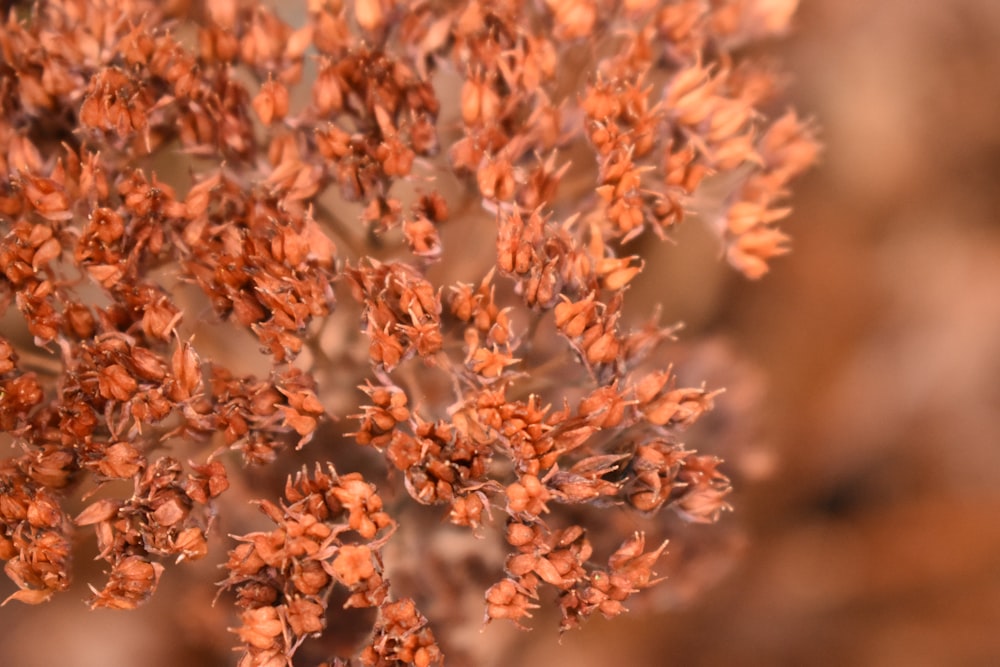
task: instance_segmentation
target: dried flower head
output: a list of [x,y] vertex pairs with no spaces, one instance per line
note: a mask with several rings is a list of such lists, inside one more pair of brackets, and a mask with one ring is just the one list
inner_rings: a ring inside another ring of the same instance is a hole
[[[791,111],[770,122],[762,105],[776,88],[774,72],[744,57],[744,44],[786,31],[794,2],[546,0],[542,3],[425,2],[421,0],[308,1],[293,26],[277,11],[248,1],[40,0],[14,5],[0,31],[0,312],[13,326],[0,337],[0,427],[17,452],[0,461],[0,557],[18,590],[9,599],[38,604],[69,585],[73,527],[91,527],[109,574],[90,606],[134,609],[154,594],[169,562],[201,559],[242,464],[289,470],[300,447],[322,463],[289,477],[282,501],[256,500],[270,526],[235,536],[222,585],[236,601],[242,667],[288,666],[307,638],[331,632],[331,605],[375,609],[370,636],[351,665],[441,665],[448,633],[418,610],[433,605],[434,590],[395,590],[385,548],[408,522],[405,498],[434,508],[455,527],[501,536],[508,554],[483,584],[485,618],[525,623],[550,589],[568,630],[595,613],[615,617],[632,595],[659,582],[654,567],[667,542],[615,524],[617,510],[711,524],[726,508],[730,484],[717,457],[685,449],[679,435],[711,410],[718,390],[684,384],[662,356],[675,328],[627,324],[625,295],[647,264],[635,239],[668,234],[696,204],[706,178],[725,194],[711,220],[730,264],[755,279],[789,246],[777,223],[788,215],[788,184],[817,158],[814,129]],[[252,338],[266,359],[260,371],[214,342],[204,319]],[[191,178],[152,170],[162,156],[181,162]],[[71,520],[63,507],[83,495],[83,509]]]

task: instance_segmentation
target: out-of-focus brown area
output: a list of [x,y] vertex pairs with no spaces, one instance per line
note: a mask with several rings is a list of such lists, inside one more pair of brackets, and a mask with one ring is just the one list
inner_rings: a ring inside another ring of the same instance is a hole
[[[558,640],[555,621],[519,637],[501,660],[509,665],[1000,665],[1000,279],[1000,4],[992,0],[802,0],[792,36],[767,48],[792,75],[786,96],[804,113],[817,117],[826,147],[822,165],[797,184],[790,230],[795,253],[776,262],[770,276],[749,284],[726,267],[695,220],[684,224],[677,246],[663,245],[643,281],[642,302],[665,302],[664,318],[687,320],[683,340],[713,339],[733,356],[732,374],[760,394],[747,457],[726,452],[736,467],[735,511],[722,517],[738,546],[726,555],[696,555],[658,611],[601,622]],[[87,612],[85,583],[103,581],[99,568],[78,562],[75,588],[38,609],[9,605],[0,611],[0,664],[18,667],[219,664],[234,660],[219,649],[218,633],[232,623],[228,602],[209,607],[214,591],[187,587],[186,581],[218,579],[211,563],[171,567],[152,603],[135,613]],[[693,443],[711,453],[711,434],[691,433]],[[738,380],[719,404],[745,399]],[[713,368],[711,382],[727,383],[727,368]],[[221,557],[226,547],[219,535],[212,546]],[[690,526],[691,534],[720,528]]]

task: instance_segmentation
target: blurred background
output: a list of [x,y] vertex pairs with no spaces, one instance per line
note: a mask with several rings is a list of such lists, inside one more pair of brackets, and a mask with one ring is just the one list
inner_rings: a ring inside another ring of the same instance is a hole
[[[1000,3],[995,0],[802,0],[792,35],[763,49],[791,74],[785,98],[803,114],[817,119],[826,146],[822,164],[795,185],[793,215],[786,223],[795,247],[761,282],[749,283],[723,264],[710,234],[693,220],[681,227],[677,244],[653,248],[662,271],[643,276],[646,299],[665,302],[664,320],[685,320],[684,341],[708,341],[727,362],[704,368],[709,384],[729,386],[719,406],[748,418],[742,451],[723,451],[734,467],[733,510],[715,527],[687,526],[667,560],[673,586],[630,615],[561,637],[544,627],[523,635],[498,660],[506,665],[1000,665]],[[0,610],[0,664],[16,667],[223,664],[212,635],[227,620],[221,610],[177,616],[175,605],[207,610],[214,591],[187,588],[186,581],[219,578],[212,562],[169,569],[154,602],[136,613],[85,612],[86,581],[101,582],[100,567],[78,572],[76,588],[41,608],[8,606]],[[698,559],[683,551],[711,531],[717,544]],[[715,452],[711,433],[693,430],[689,441],[702,452]],[[11,641],[31,634],[49,641]],[[90,646],[67,657],[66,646]],[[672,295],[679,280],[685,295]]]

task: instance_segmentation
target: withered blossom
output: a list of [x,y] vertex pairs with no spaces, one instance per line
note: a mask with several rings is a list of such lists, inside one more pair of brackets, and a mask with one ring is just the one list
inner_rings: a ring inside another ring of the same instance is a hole
[[[0,426],[16,450],[0,462],[0,553],[19,602],[40,603],[69,586],[74,528],[92,527],[108,576],[90,606],[132,609],[149,599],[172,562],[205,558],[224,496],[244,466],[281,465],[300,447],[320,463],[289,478],[282,501],[255,500],[273,527],[236,536],[222,585],[236,601],[242,667],[288,666],[307,638],[333,632],[330,603],[376,610],[369,640],[328,665],[442,665],[448,630],[418,610],[431,602],[397,593],[384,553],[406,511],[382,498],[399,490],[476,535],[498,534],[508,554],[483,588],[484,619],[526,624],[551,589],[568,630],[595,613],[616,617],[631,596],[659,582],[654,568],[667,543],[614,525],[607,512],[672,513],[690,522],[713,523],[726,508],[730,484],[717,457],[685,449],[679,435],[711,409],[720,390],[685,386],[661,354],[675,327],[629,328],[622,317],[629,287],[647,265],[634,239],[667,235],[695,205],[700,184],[711,178],[729,188],[713,223],[729,263],[753,279],[790,246],[777,223],[788,215],[788,185],[819,153],[812,126],[790,110],[772,122],[761,109],[777,88],[775,72],[743,56],[745,44],[785,32],[795,4],[742,0],[510,1],[308,0],[299,25],[254,1],[40,0],[12,5],[0,28],[0,312],[24,329],[0,335]],[[252,335],[270,365],[262,378],[216,360],[194,332],[204,317],[183,290],[194,290],[215,318]],[[450,229],[473,225],[491,259],[469,276],[463,248],[449,246]],[[191,184],[155,173],[155,156],[186,159]],[[325,462],[353,439],[362,470],[338,470]],[[554,364],[582,369],[575,387],[547,376]],[[360,386],[348,410],[330,397]],[[343,296],[346,319],[331,318],[338,290]],[[64,507],[83,496],[82,510],[71,520]],[[178,441],[190,444],[191,461],[174,454]],[[124,495],[85,493],[123,487]]]

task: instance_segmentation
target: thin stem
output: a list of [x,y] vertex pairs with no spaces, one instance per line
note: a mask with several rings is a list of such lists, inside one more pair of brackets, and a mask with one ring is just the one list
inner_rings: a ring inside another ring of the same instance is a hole
[[18,364],[52,377],[58,376],[64,371],[62,361],[55,357],[44,356],[37,351],[37,349],[30,348],[24,349],[20,348],[16,350]]

